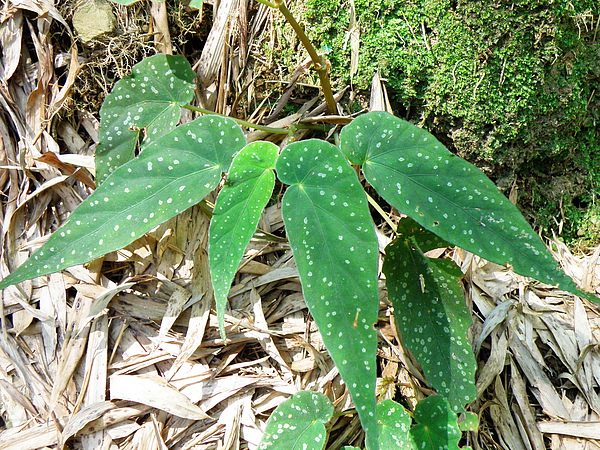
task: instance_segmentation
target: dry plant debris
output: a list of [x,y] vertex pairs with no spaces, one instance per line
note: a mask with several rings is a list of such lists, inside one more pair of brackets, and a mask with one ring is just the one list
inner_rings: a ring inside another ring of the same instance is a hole
[[[130,246],[86,265],[21,284],[2,292],[0,343],[0,448],[239,449],[255,449],[270,413],[291,394],[306,388],[327,394],[339,412],[352,409],[350,398],[305,306],[291,251],[284,240],[253,239],[230,294],[230,310],[227,316],[227,346],[220,340],[212,305],[206,246],[209,219],[198,205],[163,225]],[[98,124],[91,104],[73,113],[74,95],[85,103],[87,89],[106,90],[111,77],[124,75],[136,58],[167,47],[171,38],[163,9],[138,6],[131,10],[115,6],[122,34],[97,40],[98,47],[81,60],[65,11],[50,1],[8,0],[1,12],[0,154],[2,277],[23,262],[90,192]],[[466,299],[473,313],[472,341],[480,364],[477,381],[478,399],[470,408],[480,416],[481,430],[466,437],[473,449],[574,449],[599,447],[600,319],[597,306],[457,250],[452,255],[463,271]],[[198,100],[223,112],[264,118],[271,112],[255,101],[264,58],[259,43],[276,38],[269,12],[260,4],[248,28],[248,13],[255,5],[245,0],[230,0],[215,9],[211,32],[197,66],[204,87]],[[379,324],[379,397],[399,400],[409,407],[431,393],[413,359],[400,344],[383,290]],[[575,257],[560,241],[551,242],[556,258],[584,289],[600,294],[600,249]],[[360,425],[354,414],[333,418],[329,449],[361,443]],[[279,203],[265,210],[259,228],[272,234],[283,228]],[[317,115],[314,99],[295,118],[310,110]],[[140,39],[141,22],[146,21],[147,39]],[[58,35],[67,42],[62,47],[52,40]]]

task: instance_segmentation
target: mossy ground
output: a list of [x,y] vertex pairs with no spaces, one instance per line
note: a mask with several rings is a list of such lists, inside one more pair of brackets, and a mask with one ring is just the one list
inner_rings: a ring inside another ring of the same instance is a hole
[[[366,89],[376,69],[387,79],[396,113],[427,128],[453,151],[478,165],[503,189],[519,187],[518,204],[535,226],[545,233],[560,231],[565,239],[585,238],[598,241],[598,227],[593,225],[593,205],[600,191],[600,60],[599,3],[595,0],[556,1],[544,0],[476,2],[441,0],[382,0],[354,0],[361,35],[360,62],[352,81],[355,88]],[[350,46],[347,40],[351,6],[347,0],[307,0],[304,14],[309,34],[318,45],[331,49],[332,77],[340,84],[350,83]]]

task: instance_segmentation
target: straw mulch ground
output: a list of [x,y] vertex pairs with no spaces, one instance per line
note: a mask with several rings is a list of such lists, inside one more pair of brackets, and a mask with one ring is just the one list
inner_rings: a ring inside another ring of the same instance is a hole
[[[272,409],[298,390],[317,390],[331,397],[337,411],[351,410],[351,401],[304,303],[293,257],[285,240],[252,240],[231,292],[230,310],[226,318],[228,342],[225,346],[217,332],[206,259],[208,218],[195,206],[124,249],[83,266],[21,284],[2,293],[0,347],[0,448],[6,450],[47,448],[118,449],[255,449]],[[99,95],[140,57],[184,44],[181,36],[171,36],[165,11],[159,3],[115,8],[119,33],[96,41],[95,47],[72,46],[71,12],[76,3],[52,4],[51,0],[9,0],[2,9],[0,33],[3,55],[0,90],[1,275],[5,276],[45,240],[93,188],[93,150],[97,143]],[[477,378],[478,400],[469,408],[480,416],[480,431],[467,434],[465,443],[476,449],[590,449],[600,447],[600,354],[600,319],[597,306],[522,277],[456,249],[451,255],[464,271],[465,298],[473,314],[473,343],[480,366]],[[272,113],[260,106],[261,68],[270,64],[259,46],[279,39],[270,11],[245,1],[223,0],[218,10],[193,23],[180,19],[191,11],[178,8],[180,23],[187,23],[187,32],[205,33],[205,50],[194,55],[202,89],[197,102],[227,114],[254,105],[245,117]],[[382,289],[379,328],[380,398],[394,398],[410,408],[420,399],[432,394],[413,359],[399,345],[390,308]],[[574,256],[561,243],[551,243],[555,256],[584,289],[600,294],[600,248]],[[362,442],[358,417],[348,413],[332,420],[329,449]],[[266,209],[259,229],[276,235],[283,229],[278,203]],[[319,113],[317,97],[307,99],[306,112]]]

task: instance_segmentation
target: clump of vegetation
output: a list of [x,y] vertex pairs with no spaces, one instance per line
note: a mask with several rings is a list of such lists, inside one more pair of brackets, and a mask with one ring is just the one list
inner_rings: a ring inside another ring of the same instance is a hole
[[[86,61],[78,73],[78,82],[74,84],[69,101],[70,109],[60,112],[65,116],[84,110],[92,112],[99,110],[106,96],[112,88],[115,82],[130,73],[133,65],[146,57],[155,55],[154,36],[148,24],[152,22],[150,10],[150,2],[139,2],[134,9],[112,2],[109,6],[113,11],[116,22],[114,29],[87,41],[78,47],[79,54]],[[208,33],[212,8],[206,7],[203,15],[188,6],[189,1],[173,0],[168,9],[168,22],[175,51],[187,55],[195,55],[200,52]],[[67,21],[72,21],[74,13],[81,2],[74,0],[58,2],[57,9]],[[71,43],[68,35],[63,33],[59,42],[63,52],[68,53]],[[55,36],[61,33],[59,26],[55,25],[56,29]]]
[[[600,46],[597,20],[600,8],[595,0],[578,0],[571,2],[556,2],[549,0],[521,1],[496,0],[493,4],[451,0],[385,0],[376,4],[366,0],[354,0],[361,36],[360,59],[358,69],[352,80],[357,89],[367,88],[375,69],[386,78],[399,113],[431,130],[452,150],[483,168],[501,187],[520,187],[519,205],[528,217],[546,232],[561,229],[565,238],[576,238],[578,230],[588,229],[584,219],[594,194],[600,192],[600,166],[598,125],[600,106]],[[308,0],[305,16],[314,39],[331,48],[332,75],[342,83],[350,83],[350,47],[347,42],[350,13],[349,2],[339,0]],[[549,220],[563,216],[566,220]]]
[[[228,179],[218,193],[208,232],[208,257],[221,337],[225,341],[225,311],[231,284],[265,207],[274,194],[276,178],[288,186],[282,198],[282,216],[302,286],[302,294],[318,326],[325,345],[347,385],[366,436],[367,449],[386,448],[380,439],[388,429],[404,428],[403,434],[388,433],[389,440],[421,448],[434,438],[422,429],[438,428],[434,435],[453,436],[455,449],[460,437],[456,414],[468,414],[463,407],[476,399],[475,375],[476,364],[468,336],[470,317],[461,287],[462,272],[452,261],[425,256],[432,250],[455,245],[498,264],[509,264],[517,271],[595,301],[596,297],[579,290],[571,278],[561,272],[542,240],[488,178],[468,162],[453,155],[428,132],[385,112],[376,111],[361,115],[341,130],[338,147],[317,138],[290,143],[281,150],[270,141],[247,142],[241,127],[249,122],[211,114],[178,126],[182,108],[203,112],[193,105],[195,72],[185,57],[160,54],[145,59],[134,66],[131,74],[117,82],[101,107],[100,141],[96,151],[96,180],[98,187],[30,259],[0,282],[0,291],[14,284],[81,264],[126,246],[203,199],[220,185],[225,172]],[[377,333],[373,327],[379,318],[379,243],[367,196],[354,168],[358,167],[371,187],[394,208],[412,218],[403,218],[395,229],[396,239],[386,247],[383,269],[396,323],[406,346],[420,363],[426,378],[441,397],[421,402],[413,415],[418,424],[409,429],[411,417],[397,404],[384,404],[384,409],[400,412],[383,427],[376,395],[376,361]],[[330,419],[332,408],[323,395],[297,396],[295,405],[287,407],[311,425],[316,407],[323,423]],[[293,415],[279,410],[262,448],[278,449],[279,429],[289,428],[293,437],[301,427]],[[313,430],[313,449],[325,448],[325,430],[322,424]],[[294,131],[270,128],[274,132],[293,135]],[[306,44],[311,56],[317,52]],[[278,5],[283,15],[290,12]],[[281,417],[287,426],[276,423]]]

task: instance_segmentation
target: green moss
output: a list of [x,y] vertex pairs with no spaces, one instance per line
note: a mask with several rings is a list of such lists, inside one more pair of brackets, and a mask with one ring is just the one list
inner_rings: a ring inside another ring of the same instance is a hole
[[[596,23],[600,10],[598,0],[496,0],[490,4],[469,1],[429,0],[354,0],[361,33],[360,64],[352,82],[356,88],[367,89],[374,72],[379,70],[388,83],[397,113],[423,125],[438,136],[451,150],[483,167],[495,181],[508,180],[521,188],[520,205],[529,217],[546,230],[558,230],[555,221],[549,218],[567,210],[572,212],[563,228],[566,238],[576,237],[580,218],[585,212],[573,204],[573,200],[583,195],[600,194],[600,117],[600,38]],[[319,44],[331,46],[332,77],[341,85],[349,83],[350,47],[346,42],[349,23],[349,2],[337,0],[307,0],[305,18],[311,38]],[[569,181],[555,186],[556,177]]]
[[600,204],[594,202],[591,207],[586,212],[580,223],[582,224],[577,231],[578,236],[587,244],[591,246],[600,244]]

